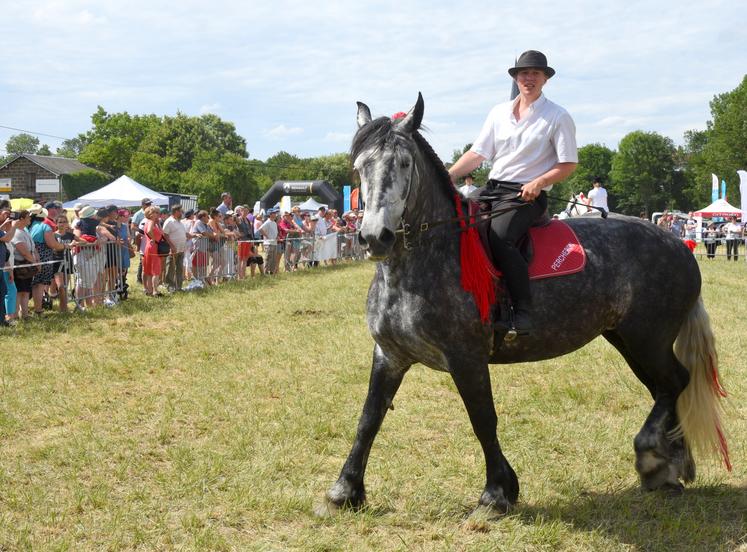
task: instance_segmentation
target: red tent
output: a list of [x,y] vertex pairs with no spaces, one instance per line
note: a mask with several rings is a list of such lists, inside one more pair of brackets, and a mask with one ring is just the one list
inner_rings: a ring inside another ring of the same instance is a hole
[[731,205],[724,199],[718,199],[710,205],[700,210],[694,212],[693,215],[697,217],[707,218],[720,217],[728,218],[734,216],[741,218],[743,214],[741,210]]

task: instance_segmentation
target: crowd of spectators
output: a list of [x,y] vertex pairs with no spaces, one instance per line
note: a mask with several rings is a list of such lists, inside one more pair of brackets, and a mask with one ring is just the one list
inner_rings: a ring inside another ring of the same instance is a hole
[[17,320],[40,315],[56,302],[61,311],[68,312],[70,302],[69,291],[74,295],[76,308],[82,310],[100,305],[111,306],[128,297],[128,272],[133,259],[139,257],[136,279],[147,296],[156,297],[189,289],[190,285],[214,285],[225,280],[276,274],[283,268],[286,272],[319,265],[311,250],[315,240],[336,232],[341,236],[342,256],[350,257],[363,214],[352,210],[340,217],[334,209],[321,208],[314,212],[302,212],[298,206],[282,212],[275,208],[255,213],[251,207],[233,206],[230,194],[224,193],[218,206],[209,210],[184,210],[180,204],[168,209],[153,206],[149,198],[143,199],[139,210],[134,213],[111,205],[100,208],[78,204],[69,212],[57,201],[32,205],[28,210],[12,211],[8,201],[0,203],[0,325],[14,325]]
[[[706,248],[707,259],[712,259],[716,257],[720,245],[725,245],[727,260],[738,261],[740,244],[744,241],[746,234],[744,224],[738,221],[736,216],[730,216],[727,222],[718,223],[714,221],[708,222],[706,226],[701,229],[702,240]],[[694,217],[691,211],[686,218],[673,213],[664,212],[658,220],[656,225],[671,232],[682,239],[694,242],[697,238],[700,221]]]

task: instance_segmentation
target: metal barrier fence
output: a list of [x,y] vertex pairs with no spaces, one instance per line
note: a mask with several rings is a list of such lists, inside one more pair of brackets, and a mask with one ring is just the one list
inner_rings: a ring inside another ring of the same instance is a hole
[[76,244],[71,249],[66,251],[60,270],[65,276],[65,282],[69,295],[78,310],[102,304],[112,306],[127,295],[126,269],[123,255],[129,256],[129,249],[121,240],[116,241],[101,241],[85,244]]

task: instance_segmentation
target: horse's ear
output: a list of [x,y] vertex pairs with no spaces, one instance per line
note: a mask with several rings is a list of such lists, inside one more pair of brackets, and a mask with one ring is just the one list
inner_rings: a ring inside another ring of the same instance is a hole
[[413,133],[419,129],[422,121],[424,110],[424,101],[421,93],[419,92],[417,101],[415,105],[401,121],[399,125],[403,130],[409,133]]
[[357,102],[358,109],[357,114],[357,123],[359,128],[370,122],[371,122],[372,118],[370,110],[367,105],[361,102]]

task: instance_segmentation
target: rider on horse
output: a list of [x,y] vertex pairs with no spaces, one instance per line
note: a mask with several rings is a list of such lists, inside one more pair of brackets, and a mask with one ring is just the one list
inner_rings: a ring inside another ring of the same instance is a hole
[[531,331],[531,300],[527,263],[516,246],[532,224],[545,213],[547,206],[546,192],[551,189],[553,184],[565,179],[575,170],[578,160],[574,121],[566,110],[545,98],[541,89],[556,72],[548,66],[546,56],[538,51],[530,50],[523,53],[508,72],[518,85],[519,95],[516,99],[496,106],[491,110],[479,135],[471,147],[449,170],[453,182],[477,168],[486,160],[492,163],[489,180],[481,195],[492,201],[494,210],[507,210],[504,214],[492,218],[490,236],[491,249],[504,277],[514,308],[514,326],[518,333],[526,334]]

